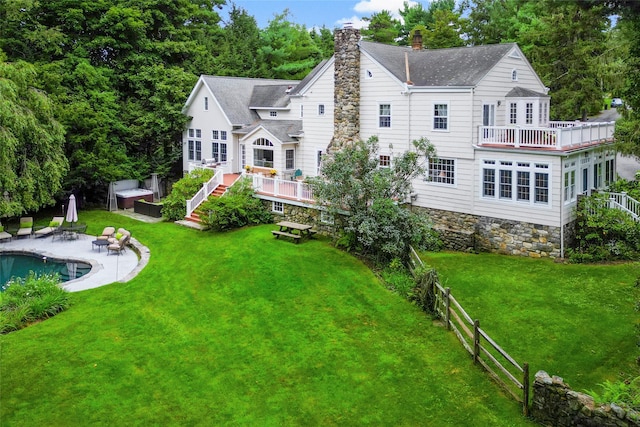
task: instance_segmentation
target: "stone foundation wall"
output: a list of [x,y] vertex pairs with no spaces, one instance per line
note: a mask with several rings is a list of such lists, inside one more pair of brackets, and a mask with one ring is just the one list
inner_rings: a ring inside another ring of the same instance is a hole
[[562,427],[569,426],[634,427],[640,427],[640,414],[632,410],[626,410],[614,404],[596,406],[592,397],[585,394],[573,391],[568,385],[564,383],[562,378],[555,376],[551,377],[544,371],[536,373],[533,389],[533,401],[531,407],[531,415],[538,423]]
[[446,248],[453,250],[466,250],[485,251],[513,255],[536,257],[547,257],[556,258],[561,256],[561,246],[560,227],[553,227],[530,223],[486,217],[414,206],[413,210],[421,210],[427,213],[434,223],[434,227],[440,234]]
[[[323,235],[334,235],[335,226],[334,225],[322,223],[320,219],[320,210],[313,207],[307,207],[283,203],[284,214],[272,212],[274,223],[285,220],[303,224],[313,225],[314,230]],[[270,212],[272,208],[272,202],[268,200],[262,200],[262,202]]]

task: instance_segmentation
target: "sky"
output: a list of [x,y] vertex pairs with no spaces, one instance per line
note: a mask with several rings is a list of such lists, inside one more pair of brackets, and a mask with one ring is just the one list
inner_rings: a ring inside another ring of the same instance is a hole
[[[285,9],[289,9],[290,13],[289,21],[298,24],[303,24],[308,28],[325,26],[330,29],[341,28],[347,23],[351,23],[354,28],[360,28],[367,23],[361,19],[383,10],[389,10],[395,17],[399,19],[398,10],[402,8],[405,0],[291,0],[287,1],[277,0],[228,0],[229,4],[234,3],[238,7],[245,9],[247,13],[255,18],[260,28],[265,28],[270,20],[277,14],[281,14]],[[222,19],[227,21],[229,5],[222,10]],[[418,2],[409,0],[410,5],[422,3],[425,9],[428,5],[428,1]]]

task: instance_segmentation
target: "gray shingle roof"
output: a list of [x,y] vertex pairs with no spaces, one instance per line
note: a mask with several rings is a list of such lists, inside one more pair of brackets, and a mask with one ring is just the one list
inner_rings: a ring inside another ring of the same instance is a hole
[[290,95],[297,95],[301,89],[305,87],[320,71],[324,67],[328,60],[322,60],[308,75],[304,77],[296,87],[291,91]]
[[516,45],[515,43],[487,45],[479,46],[431,50],[425,49],[417,51],[409,47],[396,46],[370,42],[360,41],[361,49],[386,68],[400,81],[406,82],[405,51],[408,56],[410,79],[415,86],[434,86],[438,87],[447,86],[475,86],[491,69],[497,62],[511,51]]
[[524,88],[520,87],[515,87],[505,95],[506,98],[525,98],[529,97],[536,98],[550,98],[550,96],[543,93],[538,92]]
[[287,85],[295,86],[299,81],[277,80],[214,76],[203,75],[203,80],[210,89],[226,115],[234,126],[242,126],[250,124],[256,121],[258,117],[257,113],[249,108],[255,86],[265,86],[274,85],[278,86]]
[[291,135],[299,135],[302,131],[302,120],[261,120],[251,125],[233,132],[240,134],[247,134],[261,126],[277,138],[283,143],[292,142],[297,142],[298,140]]
[[285,84],[283,85],[255,86],[253,92],[251,99],[249,103],[249,107],[254,108],[283,108],[287,106],[289,102],[289,92],[296,86],[292,84]]

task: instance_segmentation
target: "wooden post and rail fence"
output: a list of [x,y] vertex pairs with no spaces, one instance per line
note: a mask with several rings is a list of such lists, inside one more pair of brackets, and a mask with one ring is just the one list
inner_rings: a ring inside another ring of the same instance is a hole
[[[529,367],[527,363],[519,364],[486,333],[480,326],[480,320],[472,319],[450,292],[450,288],[443,288],[440,284],[435,270],[429,270],[426,275],[427,285],[421,289],[428,293],[422,301],[428,300],[431,307],[425,307],[442,319],[448,330],[453,330],[465,349],[470,353],[475,364],[480,364],[501,387],[517,401],[522,404],[524,416],[529,416]],[[424,265],[414,249],[410,247],[410,270],[415,274],[418,269],[423,269]]]

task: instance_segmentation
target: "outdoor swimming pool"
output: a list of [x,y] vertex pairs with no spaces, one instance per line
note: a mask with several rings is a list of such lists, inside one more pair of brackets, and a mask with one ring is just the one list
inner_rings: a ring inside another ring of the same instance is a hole
[[0,291],[9,280],[13,277],[26,277],[31,270],[38,274],[45,273],[58,273],[62,281],[66,282],[81,277],[89,272],[93,266],[84,262],[69,260],[62,260],[31,253],[19,252],[2,252],[0,255]]

